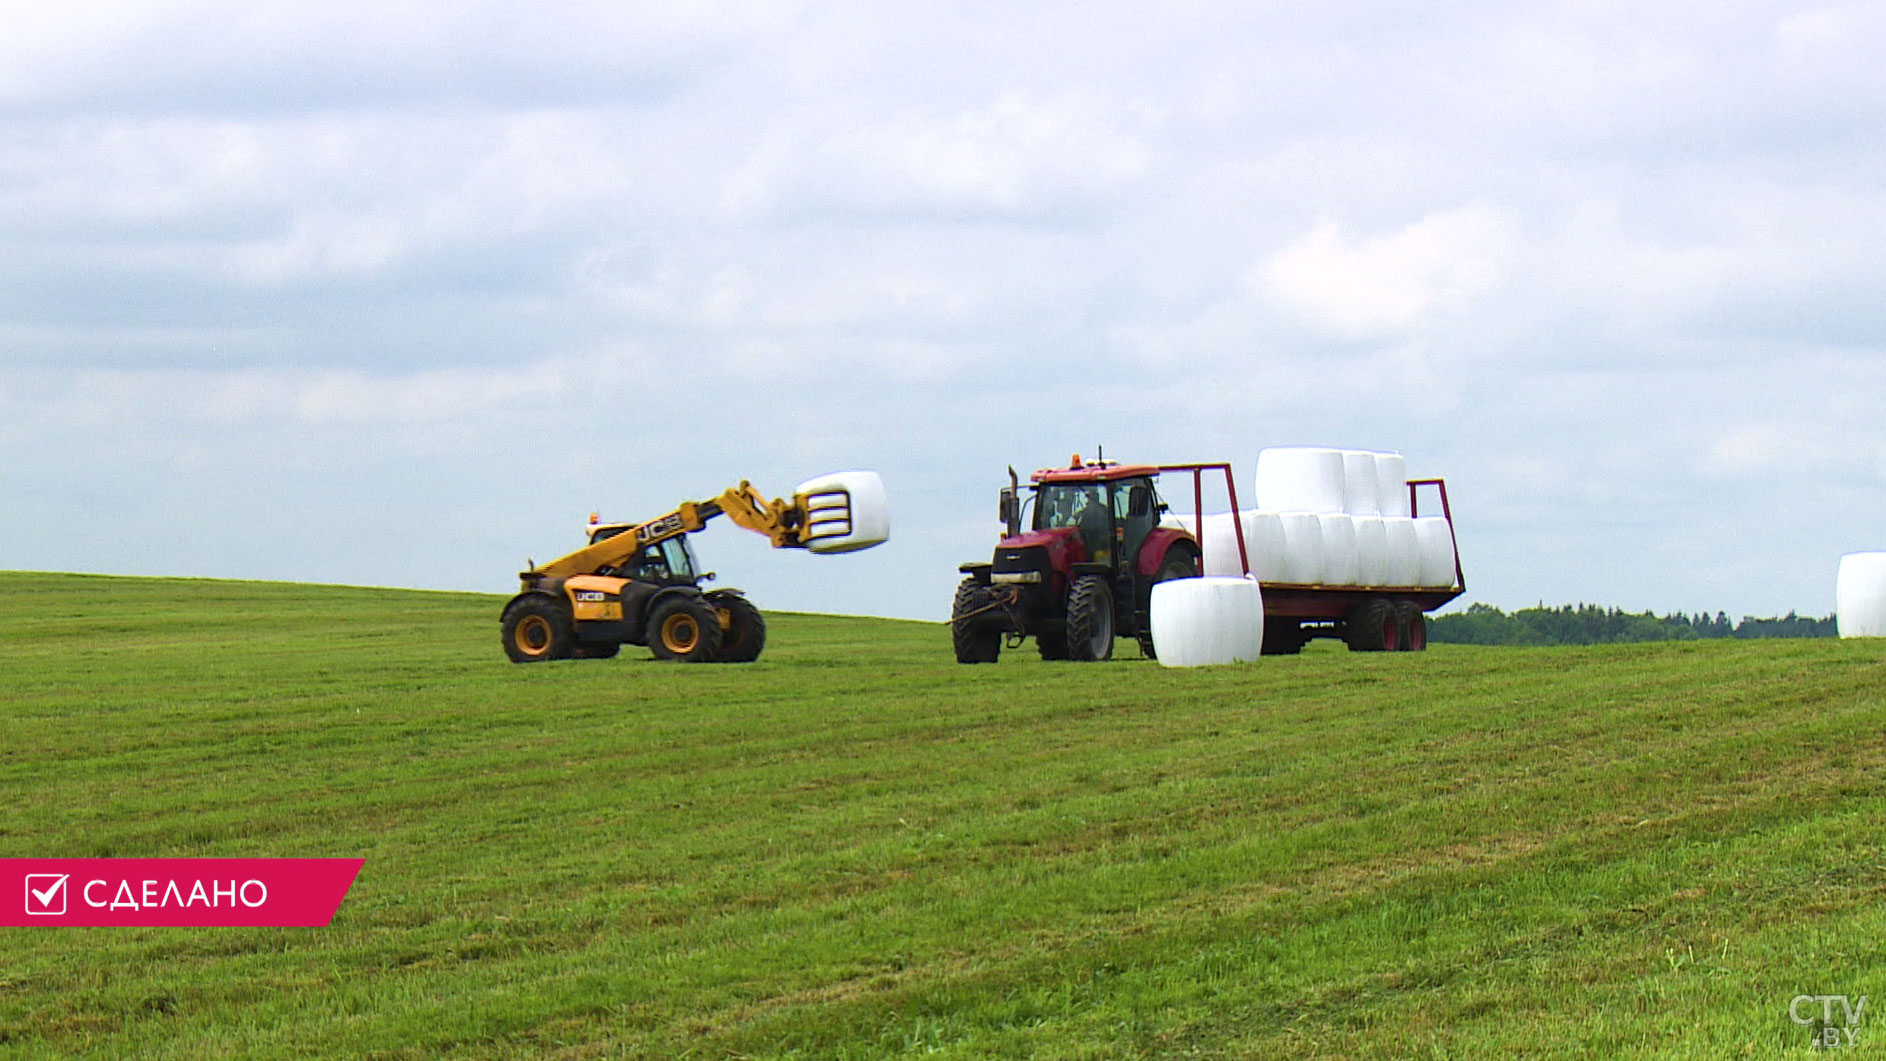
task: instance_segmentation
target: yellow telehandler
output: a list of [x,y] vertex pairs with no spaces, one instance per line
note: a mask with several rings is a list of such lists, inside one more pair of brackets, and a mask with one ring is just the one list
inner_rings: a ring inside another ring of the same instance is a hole
[[888,538],[888,515],[882,483],[874,472],[838,472],[802,483],[789,500],[769,500],[745,480],[710,500],[684,503],[671,512],[642,523],[598,523],[592,515],[588,546],[520,573],[521,589],[501,611],[502,644],[509,659],[519,663],[571,658],[609,658],[624,644],[647,645],[658,659],[691,662],[750,662],[760,657],[767,631],[761,612],[736,589],[703,590],[700,583],[713,576],[700,573],[686,538],[718,515],[767,537],[775,548],[796,548],[818,553],[841,553],[872,547]]

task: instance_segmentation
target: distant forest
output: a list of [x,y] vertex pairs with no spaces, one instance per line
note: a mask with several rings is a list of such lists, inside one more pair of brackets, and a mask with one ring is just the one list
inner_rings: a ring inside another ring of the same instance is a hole
[[1781,618],[1744,617],[1740,622],[1732,622],[1725,613],[1658,616],[1648,611],[1638,615],[1590,604],[1526,608],[1509,614],[1496,607],[1477,602],[1463,612],[1430,618],[1428,638],[1433,642],[1525,646],[1574,645],[1725,638],[1837,637],[1835,616],[1816,618],[1799,616],[1792,612]]

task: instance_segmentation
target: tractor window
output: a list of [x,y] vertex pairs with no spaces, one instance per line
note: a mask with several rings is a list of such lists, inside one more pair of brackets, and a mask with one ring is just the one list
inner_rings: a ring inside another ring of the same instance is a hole
[[1036,529],[1071,527],[1077,528],[1090,560],[1101,563],[1111,563],[1114,520],[1111,510],[1111,490],[1109,484],[1057,483],[1043,486],[1039,492],[1036,515]]
[[1040,487],[1036,506],[1035,528],[1040,530],[1081,526],[1083,518],[1091,522],[1097,517],[1103,519],[1107,518],[1108,498],[1105,484],[1055,483]]

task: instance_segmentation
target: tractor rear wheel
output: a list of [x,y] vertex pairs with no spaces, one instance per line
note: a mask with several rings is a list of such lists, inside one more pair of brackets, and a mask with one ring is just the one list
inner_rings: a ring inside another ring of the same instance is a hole
[[1089,575],[1076,578],[1069,593],[1066,626],[1066,640],[1070,658],[1080,661],[1104,661],[1111,658],[1115,632],[1113,596],[1105,580],[1097,576]]
[[973,578],[966,578],[959,584],[954,597],[952,610],[951,637],[956,660],[962,664],[994,663],[998,661],[1001,648],[1001,630],[964,617],[976,615],[989,606],[988,592]]
[[648,645],[658,659],[686,662],[712,662],[718,657],[722,640],[722,632],[716,611],[700,598],[691,596],[673,596],[664,600],[653,609],[650,615]]
[[513,663],[526,663],[568,658],[573,654],[575,643],[574,623],[567,607],[559,600],[540,594],[533,594],[516,599],[505,611],[502,621],[502,639],[505,652]]
[[1400,624],[1395,603],[1385,598],[1370,598],[1355,608],[1348,617],[1344,639],[1351,651],[1396,651],[1399,644]]
[[713,603],[716,611],[726,613],[727,625],[723,631],[719,658],[720,662],[737,663],[752,662],[760,656],[765,643],[766,629],[763,617],[757,607],[743,597],[727,595],[717,598]]
[[1413,601],[1404,600],[1396,602],[1396,608],[1399,630],[1398,651],[1424,651],[1427,644],[1427,636],[1425,616],[1420,607]]
[[[1197,577],[1201,574],[1197,554],[1191,551],[1190,546],[1176,545],[1168,550],[1159,571],[1153,581],[1152,585],[1175,579]],[[1136,633],[1136,639],[1144,659],[1156,659],[1155,647],[1149,620],[1151,587],[1148,587],[1148,621],[1142,622]]]

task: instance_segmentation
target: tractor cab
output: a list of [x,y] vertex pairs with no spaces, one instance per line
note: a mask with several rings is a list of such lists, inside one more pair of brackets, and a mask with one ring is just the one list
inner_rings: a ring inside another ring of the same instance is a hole
[[1115,575],[1131,568],[1148,536],[1157,524],[1162,505],[1154,485],[1155,468],[1102,463],[1039,471],[1032,476],[1034,495],[1033,530],[1046,532],[1071,527],[1078,536],[1089,563],[1103,565]]
[[[646,545],[617,564],[598,572],[616,577],[662,585],[696,585],[706,577],[700,574],[687,537],[682,535]],[[634,529],[634,525],[597,525],[591,529],[591,544]]]

